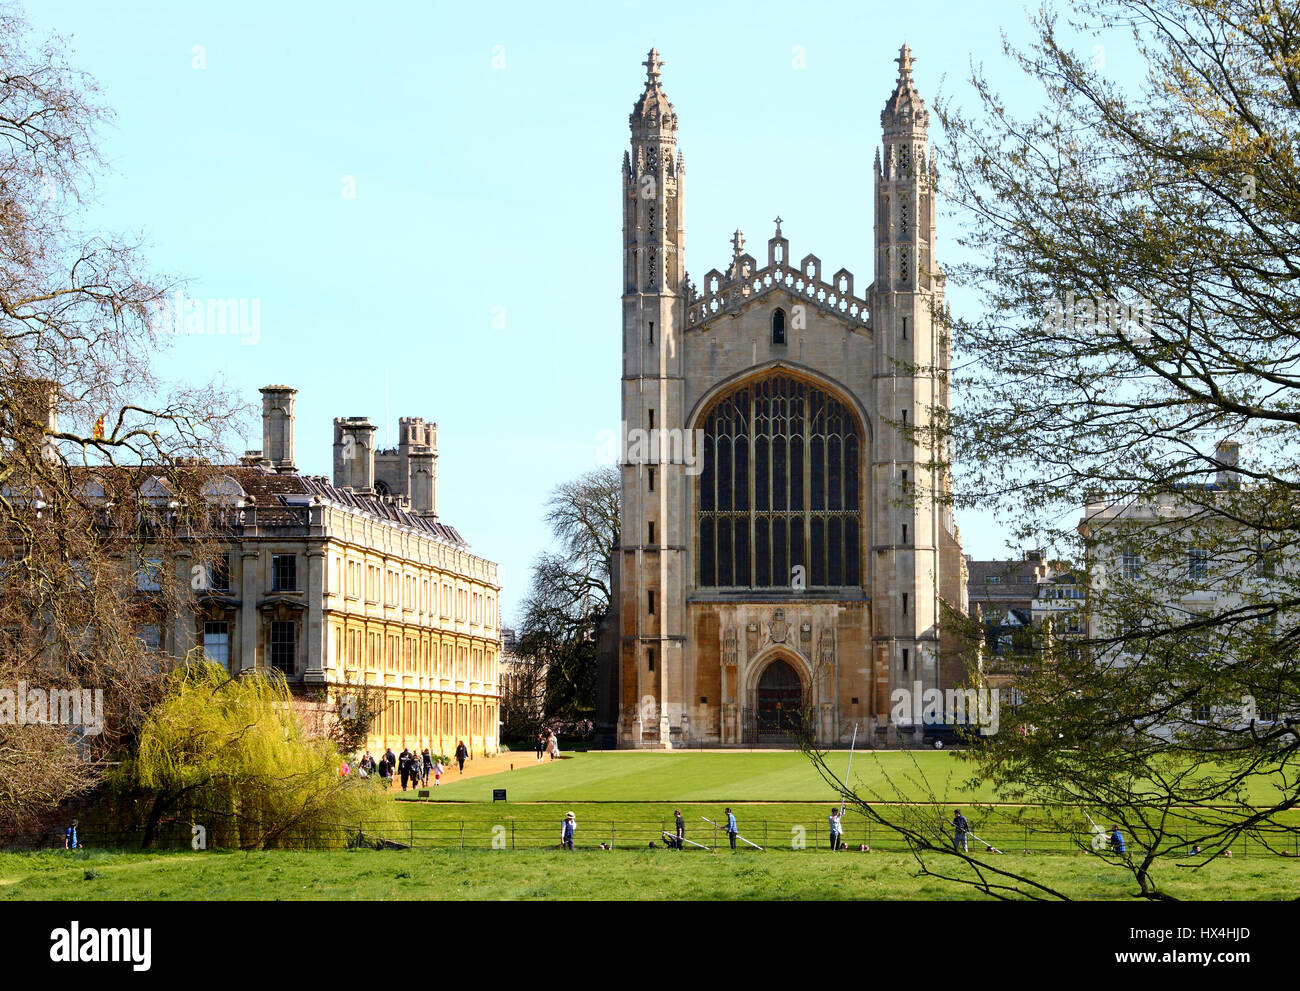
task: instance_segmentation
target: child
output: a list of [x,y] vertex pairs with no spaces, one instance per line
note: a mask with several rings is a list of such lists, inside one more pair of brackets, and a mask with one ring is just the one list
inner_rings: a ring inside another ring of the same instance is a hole
[[434,763],[433,771],[435,782],[435,787],[440,786],[440,779],[445,770],[440,759]]

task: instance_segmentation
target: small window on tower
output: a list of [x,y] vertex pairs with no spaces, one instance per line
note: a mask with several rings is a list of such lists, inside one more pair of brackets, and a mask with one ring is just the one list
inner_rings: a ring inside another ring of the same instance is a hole
[[909,650],[905,648],[902,651],[902,670],[905,672],[909,670]]
[[654,321],[648,321],[648,336],[647,343],[651,345],[655,344],[654,329]]
[[904,616],[908,615],[909,597],[908,593],[904,592],[901,596],[902,613]]
[[908,525],[903,523],[902,528],[902,543],[906,544],[908,541]]
[[653,492],[655,484],[655,470],[652,466],[647,469],[648,473],[648,491]]
[[907,316],[902,317],[901,336],[902,339],[907,339],[908,335],[907,320]]
[[647,651],[648,671],[653,672],[655,669],[655,657],[653,648]]
[[778,345],[784,345],[786,342],[786,315],[784,309],[778,308],[773,312],[771,320],[772,336],[772,343]]
[[652,545],[655,543],[655,523],[652,521],[648,523],[648,543]]
[[655,595],[654,590],[648,590],[648,615],[655,615]]
[[649,429],[653,430],[655,425],[655,413],[654,409],[648,409],[648,425]]

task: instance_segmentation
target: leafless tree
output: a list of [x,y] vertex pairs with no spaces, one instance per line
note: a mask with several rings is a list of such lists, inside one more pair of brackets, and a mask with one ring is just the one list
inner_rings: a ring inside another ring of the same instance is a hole
[[[92,80],[66,63],[59,37],[38,42],[13,6],[0,11],[0,838],[37,830],[59,802],[95,787],[105,758],[129,736],[158,692],[163,647],[174,619],[204,582],[220,528],[203,496],[211,459],[222,454],[222,437],[237,411],[223,391],[213,386],[170,386],[158,379],[150,363],[168,335],[155,316],[170,284],[147,273],[138,242],[80,228],[79,221],[104,164],[95,144],[96,129],[109,117]],[[102,732],[70,732],[66,725],[33,725],[32,696],[19,698],[23,691],[76,688],[104,692]]]

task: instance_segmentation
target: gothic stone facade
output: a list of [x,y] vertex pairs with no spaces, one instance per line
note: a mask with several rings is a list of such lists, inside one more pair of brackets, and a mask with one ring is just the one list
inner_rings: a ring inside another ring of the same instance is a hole
[[[825,745],[846,742],[855,724],[881,741],[898,736],[888,719],[893,688],[947,686],[962,677],[941,649],[942,602],[965,609],[965,569],[946,494],[951,484],[926,436],[934,410],[948,408],[948,347],[932,315],[943,310],[944,279],[934,256],[936,183],[927,112],[914,84],[909,49],[900,51],[898,82],[882,113],[883,147],[875,159],[875,283],[863,289],[845,268],[828,276],[812,253],[795,262],[779,219],[763,260],[750,255],[738,230],[729,264],[692,285],[685,268],[684,158],[676,143],[677,117],[662,88],[659,54],[649,54],[645,88],[630,117],[631,147],[622,166],[624,255],[622,417],[628,442],[622,467],[622,532],[617,564],[618,706],[616,730],[619,746],[737,745],[789,741],[809,713],[812,733]],[[649,440],[647,457],[635,457],[637,432]]]

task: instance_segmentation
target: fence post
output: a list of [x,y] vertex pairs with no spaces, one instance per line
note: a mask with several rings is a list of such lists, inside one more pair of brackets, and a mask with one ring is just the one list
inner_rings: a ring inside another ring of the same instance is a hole
[[768,824],[767,820],[763,820],[764,830],[764,841],[763,845],[766,851],[769,845],[768,842]]
[[460,849],[463,853],[464,846],[464,842],[465,824],[463,818],[461,822],[460,843]]
[[410,845],[413,850],[415,846],[415,840],[414,821],[412,820],[410,824]]
[[512,817],[511,822],[511,849],[514,850],[516,849],[515,842],[515,821]]
[[615,831],[616,825],[614,821],[611,821],[611,832],[610,847],[611,851],[614,847],[615,837]]

